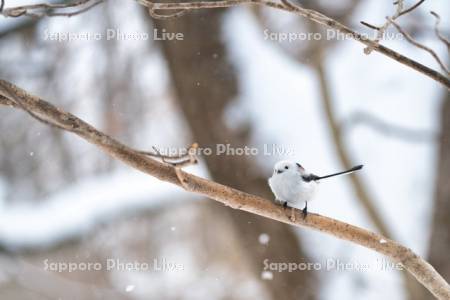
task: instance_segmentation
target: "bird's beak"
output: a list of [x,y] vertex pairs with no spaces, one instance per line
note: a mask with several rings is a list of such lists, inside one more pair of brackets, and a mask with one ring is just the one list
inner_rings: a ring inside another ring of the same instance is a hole
[[280,174],[284,171],[280,170],[276,170],[277,175],[278,174]]

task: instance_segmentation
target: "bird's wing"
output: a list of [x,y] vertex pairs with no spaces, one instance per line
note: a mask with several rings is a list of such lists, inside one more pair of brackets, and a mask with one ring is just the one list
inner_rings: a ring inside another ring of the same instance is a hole
[[314,174],[309,174],[307,175],[303,175],[301,176],[302,178],[305,182],[309,182],[314,180],[314,181],[319,179],[320,177]]

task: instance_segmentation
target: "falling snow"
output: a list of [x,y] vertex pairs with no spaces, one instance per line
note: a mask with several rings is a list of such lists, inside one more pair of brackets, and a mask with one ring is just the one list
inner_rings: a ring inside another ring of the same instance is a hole
[[132,292],[135,288],[135,286],[133,285],[127,285],[125,289],[126,292]]
[[261,235],[260,233],[258,240],[259,238],[259,243],[263,245],[267,245],[268,244],[270,240],[270,236],[268,234],[264,233],[262,233]]
[[263,271],[261,274],[261,278],[264,280],[272,280],[273,278],[273,273],[269,271]]

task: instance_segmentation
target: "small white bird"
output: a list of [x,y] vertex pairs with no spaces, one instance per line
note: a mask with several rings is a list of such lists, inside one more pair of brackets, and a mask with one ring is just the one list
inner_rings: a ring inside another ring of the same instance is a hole
[[303,214],[305,218],[307,214],[307,203],[312,200],[319,180],[339,175],[348,174],[356,171],[362,169],[363,165],[356,166],[346,171],[331,174],[324,176],[318,176],[308,172],[298,163],[287,161],[280,161],[275,164],[273,175],[268,180],[269,185],[276,198],[275,201],[286,206],[299,208],[303,207]]

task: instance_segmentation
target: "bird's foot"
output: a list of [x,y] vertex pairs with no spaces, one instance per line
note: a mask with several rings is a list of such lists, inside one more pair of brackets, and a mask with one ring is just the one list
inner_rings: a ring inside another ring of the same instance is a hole
[[285,208],[289,207],[287,206],[287,202],[286,200],[283,204],[283,207]]
[[303,215],[303,219],[306,219],[308,211],[307,213],[307,204],[306,202],[305,206],[302,211]]

